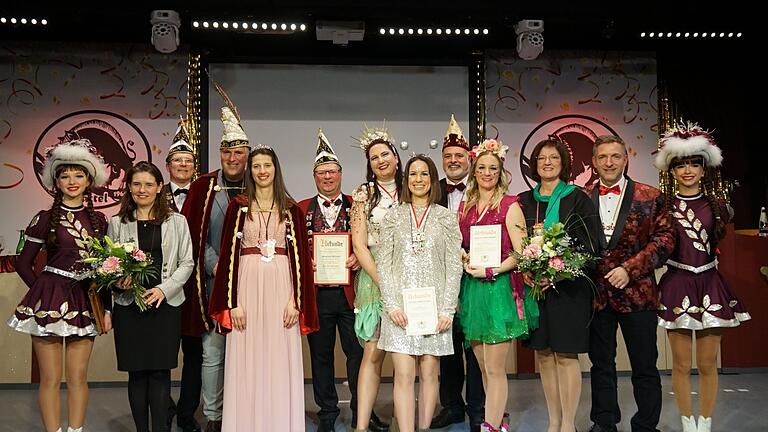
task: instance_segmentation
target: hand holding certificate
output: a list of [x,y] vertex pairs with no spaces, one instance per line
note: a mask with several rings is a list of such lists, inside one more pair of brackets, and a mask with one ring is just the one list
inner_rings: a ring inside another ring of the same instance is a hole
[[318,232],[313,234],[313,257],[316,268],[314,279],[316,285],[350,285],[350,270],[345,266],[350,255],[351,238],[350,233],[342,233],[334,232],[324,233]]
[[434,287],[426,287],[424,288],[416,288],[406,289],[402,291],[403,297],[404,312],[407,318],[406,335],[411,336],[436,334],[438,321],[436,291]]
[[476,225],[470,227],[470,243],[469,262],[470,266],[482,268],[493,268],[501,266],[501,224],[493,225]]

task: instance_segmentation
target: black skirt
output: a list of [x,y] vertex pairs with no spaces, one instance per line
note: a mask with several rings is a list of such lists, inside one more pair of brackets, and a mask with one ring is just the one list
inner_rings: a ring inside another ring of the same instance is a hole
[[593,313],[592,305],[593,293],[591,282],[584,277],[580,277],[573,281],[566,281],[558,282],[555,287],[546,291],[546,297],[538,302],[540,312],[539,327],[531,332],[530,338],[523,342],[523,346],[530,349],[539,350],[549,349],[557,353],[587,353],[589,348],[589,326]]
[[113,310],[113,320],[115,344],[118,370],[125,371],[160,370],[176,368],[180,343],[181,325],[181,307],[174,307],[163,302],[159,308],[152,308],[142,313],[135,304],[124,306],[115,304]]

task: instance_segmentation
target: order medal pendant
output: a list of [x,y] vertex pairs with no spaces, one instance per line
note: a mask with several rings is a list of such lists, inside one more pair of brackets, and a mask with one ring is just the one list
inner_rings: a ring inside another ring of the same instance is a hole
[[276,251],[275,247],[276,247],[276,239],[270,239],[263,242],[258,246],[261,252],[261,260],[265,262],[271,262],[273,259]]

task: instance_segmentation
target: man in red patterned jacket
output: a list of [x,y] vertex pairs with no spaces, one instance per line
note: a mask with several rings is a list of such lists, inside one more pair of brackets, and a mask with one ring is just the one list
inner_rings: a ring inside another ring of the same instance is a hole
[[633,390],[638,410],[631,420],[631,432],[656,431],[661,411],[661,384],[657,366],[657,323],[658,293],[654,271],[664,263],[674,246],[673,232],[660,190],[634,181],[623,175],[628,159],[625,142],[617,136],[601,136],[594,142],[592,162],[600,177],[600,183],[586,188],[600,212],[604,235],[600,240],[603,245],[603,254],[598,263],[598,291],[595,301],[597,311],[591,324],[589,357],[593,365],[591,369],[592,406],[590,416],[593,423],[592,432],[616,432],[621,416],[618,403],[616,369],[615,365],[617,328],[621,327],[631,365]]

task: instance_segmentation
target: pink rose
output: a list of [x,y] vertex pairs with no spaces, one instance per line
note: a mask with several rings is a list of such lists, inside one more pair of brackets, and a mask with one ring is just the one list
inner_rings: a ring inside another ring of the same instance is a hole
[[109,257],[105,259],[100,268],[103,273],[109,274],[118,272],[120,269],[121,260],[117,257],[113,256],[109,256]]
[[530,258],[537,258],[542,254],[542,250],[539,244],[529,244],[524,248],[523,253],[522,251],[523,256]]
[[498,149],[499,145],[497,141],[495,139],[491,139],[486,141],[486,149],[490,151],[494,152]]
[[136,249],[132,252],[131,256],[132,254],[133,259],[139,262],[144,262],[147,258],[145,253],[141,250],[140,249]]
[[558,256],[554,256],[556,257],[551,257],[549,260],[549,266],[554,269],[558,271],[561,271],[565,269],[565,263],[562,257]]

